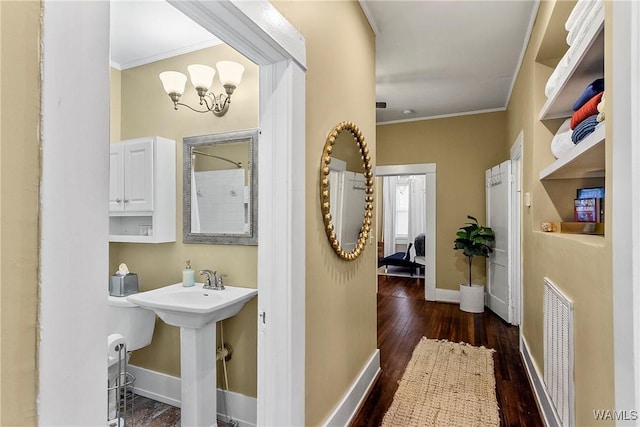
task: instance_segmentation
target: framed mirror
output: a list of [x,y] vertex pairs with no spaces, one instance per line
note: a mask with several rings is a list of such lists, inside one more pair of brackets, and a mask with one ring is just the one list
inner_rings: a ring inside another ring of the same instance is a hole
[[190,243],[240,245],[258,245],[257,190],[258,180],[257,167],[259,130],[244,130],[208,135],[188,137],[183,138],[183,242]]
[[363,251],[371,229],[373,206],[373,177],[370,154],[361,131],[353,122],[345,121],[335,126],[328,135],[323,150],[320,171],[320,197],[322,214],[326,233],[333,250],[342,259],[349,261],[355,260]]

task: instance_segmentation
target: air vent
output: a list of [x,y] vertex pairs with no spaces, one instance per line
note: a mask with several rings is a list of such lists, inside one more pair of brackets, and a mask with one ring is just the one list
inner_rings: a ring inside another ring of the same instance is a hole
[[559,290],[548,278],[544,278],[544,381],[550,398],[555,408],[557,417],[562,426],[571,427],[575,426],[574,415],[574,378],[573,371],[574,367],[573,330],[573,303],[565,296]]

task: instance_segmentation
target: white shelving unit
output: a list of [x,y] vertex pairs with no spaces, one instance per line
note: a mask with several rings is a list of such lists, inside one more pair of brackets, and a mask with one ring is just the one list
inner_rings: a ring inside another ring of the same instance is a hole
[[[582,94],[587,86],[597,79],[604,77],[604,8],[602,8],[582,37],[568,51],[559,64],[564,64],[565,58],[569,58],[567,67],[562,70],[560,79],[556,84],[556,88],[549,96],[539,112],[539,121],[566,118],[573,116],[573,104]],[[545,183],[545,187],[553,186],[553,182],[559,180],[593,178],[601,179],[604,185],[606,162],[606,141],[605,122],[599,124],[593,132],[540,172],[539,179]],[[562,236],[573,241],[589,244],[601,241],[601,236],[555,233],[547,233],[553,236]],[[573,200],[574,194],[568,194],[555,199],[555,203],[565,205],[569,198]]]
[[604,76],[604,7],[594,23],[587,31],[582,39],[574,48],[571,57],[570,65],[565,74],[564,81],[558,85],[557,90],[548,97],[539,114],[539,119],[544,120],[570,117],[573,113],[572,108],[573,103],[577,100],[587,86],[596,79]]
[[[557,90],[548,97],[539,114],[539,120],[571,117],[573,104],[580,96],[587,86],[596,79],[604,76],[604,7],[576,46],[570,48],[571,54],[570,66],[564,74],[564,80],[558,84]],[[581,178],[596,178],[605,176],[605,127],[603,123],[597,126],[595,131],[573,147],[569,152],[541,171],[539,176],[541,180]]]
[[596,178],[605,176],[605,125],[602,123],[596,127],[595,131],[573,147],[562,157],[540,172],[539,176],[540,180],[580,178]]

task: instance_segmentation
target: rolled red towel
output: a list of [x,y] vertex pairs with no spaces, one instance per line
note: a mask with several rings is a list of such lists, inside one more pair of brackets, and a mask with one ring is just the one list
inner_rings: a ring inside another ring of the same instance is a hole
[[571,120],[570,124],[570,128],[573,129],[580,123],[587,118],[595,114],[598,114],[597,106],[601,99],[604,92],[600,92],[588,101],[579,109],[573,114]]

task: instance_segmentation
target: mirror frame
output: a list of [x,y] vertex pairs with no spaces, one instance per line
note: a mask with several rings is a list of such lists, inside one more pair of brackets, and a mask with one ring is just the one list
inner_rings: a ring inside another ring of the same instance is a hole
[[[320,171],[320,196],[321,208],[325,231],[334,252],[342,259],[348,261],[353,261],[361,254],[364,249],[371,230],[373,207],[374,181],[369,151],[364,137],[360,129],[352,121],[343,121],[334,127],[329,133],[325,143],[322,155]],[[343,131],[347,131],[352,134],[358,147],[363,164],[366,187],[365,192],[365,202],[363,220],[356,245],[351,252],[346,252],[342,247],[335,233],[335,229],[330,212],[329,166],[334,145],[338,136]]]
[[[258,245],[258,144],[259,130],[255,129],[235,131],[183,138],[183,243],[235,245]],[[239,142],[247,141],[249,145],[249,152],[250,194],[251,207],[249,211],[249,218],[250,230],[249,234],[199,233],[191,232],[191,170],[193,166],[192,152],[194,148],[211,145]]]

